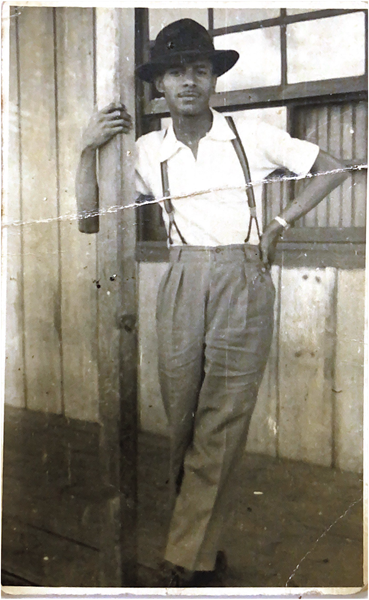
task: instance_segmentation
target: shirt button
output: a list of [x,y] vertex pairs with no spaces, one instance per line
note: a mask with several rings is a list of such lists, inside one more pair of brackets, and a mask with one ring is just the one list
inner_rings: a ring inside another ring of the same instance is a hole
[[215,250],[216,253],[220,253],[221,251],[221,250],[218,246]]

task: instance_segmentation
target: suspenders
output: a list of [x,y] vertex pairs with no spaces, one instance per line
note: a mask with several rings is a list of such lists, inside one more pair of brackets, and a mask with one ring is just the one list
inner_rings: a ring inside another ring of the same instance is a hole
[[252,222],[255,221],[259,242],[261,237],[259,225],[257,217],[255,200],[253,188],[251,182],[250,170],[246,154],[233,119],[231,116],[226,116],[226,120],[236,137],[232,139],[232,143],[242,168],[246,184],[246,191],[250,213],[250,218],[247,236],[246,235],[245,242],[246,244],[249,240],[252,227]]
[[[226,120],[236,137],[231,140],[235,151],[243,171],[246,184],[246,191],[250,213],[250,220],[247,235],[244,241],[247,243],[250,237],[253,221],[255,221],[258,236],[260,241],[261,236],[256,211],[256,206],[253,188],[251,182],[250,171],[246,154],[237,130],[234,121],[232,117],[227,116]],[[174,226],[181,240],[182,244],[187,244],[178,227],[175,221],[174,214],[174,208],[170,198],[170,193],[168,173],[168,166],[167,161],[163,161],[160,165],[161,169],[161,176],[165,210],[169,218],[169,225],[168,236],[170,246],[173,242],[171,234]]]
[[168,237],[170,245],[173,243],[171,234],[173,226],[176,230],[181,240],[182,244],[187,244],[178,227],[175,221],[174,214],[174,208],[172,202],[170,198],[170,194],[168,174],[168,168],[167,161],[163,161],[165,162],[160,163],[162,184],[164,203],[165,209],[167,213],[169,218],[169,222]]

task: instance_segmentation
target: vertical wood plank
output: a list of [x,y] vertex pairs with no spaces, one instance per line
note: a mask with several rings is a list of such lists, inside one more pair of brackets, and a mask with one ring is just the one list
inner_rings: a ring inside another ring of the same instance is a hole
[[345,470],[361,472],[363,468],[363,411],[364,389],[364,356],[365,270],[340,270],[338,281],[337,310],[337,340],[335,378],[335,466]]
[[[116,137],[99,152],[99,191],[100,229],[97,239],[97,277],[100,287],[98,291],[98,326],[99,354],[98,359],[99,381],[99,419],[101,426],[99,454],[102,480],[106,487],[111,489],[112,499],[107,498],[106,508],[101,517],[99,585],[104,586],[122,586],[121,571],[121,555],[120,538],[122,525],[119,521],[120,510],[119,463],[119,419],[120,415],[119,376],[119,332],[117,320],[117,313],[119,300],[117,283],[118,265],[117,211],[107,212],[113,206],[117,206],[120,192],[120,171],[119,166],[120,150],[119,141]],[[96,8],[96,88],[98,107],[102,108],[118,97],[117,71],[119,62],[119,49],[117,35],[117,23],[115,11],[110,9]],[[113,530],[116,535],[112,538],[105,536]]]
[[[120,312],[119,316],[120,336],[120,431],[120,487],[122,496],[121,513],[120,517],[123,525],[121,536],[121,545],[123,552],[121,567],[123,583],[127,586],[136,585],[137,549],[137,376],[138,351],[137,328],[138,313],[137,306],[137,276],[138,272],[136,260],[136,213],[132,205],[135,194],[134,171],[135,141],[133,132],[129,135],[122,136],[120,168],[123,182],[121,204],[126,208],[118,213],[118,241]],[[134,72],[135,28],[134,8],[118,10],[119,50],[119,69],[120,97],[133,117],[135,113],[135,76]]]
[[93,13],[91,8],[56,8],[57,89],[59,157],[60,212],[61,256],[62,296],[61,301],[63,353],[63,374],[65,405],[65,413],[68,417],[94,421],[98,419],[97,327],[96,248],[96,235],[81,235],[74,217],[76,206],[74,189],[76,168],[79,158],[80,142],[83,129],[92,113],[94,104],[93,59]]
[[[306,125],[306,112],[302,109],[296,109],[295,114],[295,120],[296,118],[295,127],[295,136],[304,140],[306,139],[307,130]],[[298,180],[294,182],[294,196],[296,197],[304,187],[304,180]],[[302,216],[294,225],[298,227],[303,227],[306,225],[305,220],[305,216]]]
[[273,174],[270,175],[270,180],[267,179],[263,186],[263,192],[266,196],[265,201],[266,223],[267,225],[274,216],[280,214],[280,185],[279,181],[276,181],[276,176]]
[[[367,138],[368,125],[367,118],[367,103],[363,101],[357,103],[355,106],[355,129],[354,140],[355,148],[354,155],[357,162],[367,164],[367,147],[368,143]],[[366,220],[366,194],[367,174],[366,170],[353,172],[353,179],[355,206],[354,217],[354,226],[365,226]]]
[[354,221],[353,225],[360,227],[365,227],[366,223],[367,201],[366,203],[367,187],[367,170],[362,170],[364,171],[357,172],[353,174],[353,184],[355,187],[355,206]]
[[[304,138],[308,141],[319,145],[319,136],[318,121],[319,107],[311,107],[307,110],[305,110],[306,128],[306,134]],[[304,227],[316,227],[316,208],[307,213],[304,217]],[[303,188],[306,184],[304,181]]]
[[[135,15],[136,22],[135,27],[135,54],[134,59],[137,66],[145,63],[148,61],[150,53],[149,30],[149,8],[135,8]],[[138,138],[147,131],[143,131],[143,120],[141,116],[144,112],[150,100],[151,92],[151,84],[145,83],[137,78],[136,83],[136,105],[135,109],[136,119],[136,134]]]
[[[124,140],[115,138],[99,152],[100,216],[100,231],[98,235],[98,277],[100,284],[98,300],[99,362],[99,408],[101,427],[100,445],[101,467],[104,482],[112,494],[103,517],[101,543],[100,584],[104,586],[134,585],[136,555],[135,527],[136,494],[135,485],[136,470],[132,454],[135,444],[136,426],[136,360],[135,239],[135,214],[133,209],[111,209],[133,202],[133,176],[134,134],[124,135]],[[112,101],[123,101],[134,117],[134,9],[120,9],[96,8],[97,97],[100,108]],[[113,539],[105,533],[112,530],[112,522],[116,535]]]
[[332,406],[331,397],[326,397],[326,390],[332,387],[332,370],[334,329],[332,321],[332,310],[335,276],[334,269],[284,269],[282,275],[281,301],[279,374],[280,380],[280,419],[279,442],[280,456],[329,466],[331,462],[332,448]]
[[[344,159],[353,159],[353,144],[354,134],[352,118],[353,112],[353,107],[350,102],[342,107],[342,118],[341,122],[342,132],[342,154]],[[341,227],[348,227],[352,225],[352,195],[353,184],[352,175],[342,183],[342,208]]]
[[265,372],[259,392],[258,398],[251,422],[246,448],[248,452],[260,453],[275,456],[277,455],[277,439],[279,422],[278,399],[279,401],[278,386],[278,349],[279,327],[279,317],[280,307],[279,303],[280,293],[280,278],[281,268],[277,266],[272,266],[272,278],[276,291],[275,314],[273,340],[269,357]]
[[[317,115],[317,126],[318,130],[317,139],[317,143],[323,151],[327,151],[328,143],[328,133],[327,129],[328,119],[328,106],[324,106],[318,108]],[[316,220],[316,226],[323,227],[328,226],[328,199],[326,198],[315,208]]]
[[141,430],[168,435],[168,426],[161,395],[158,370],[158,352],[155,319],[157,294],[160,281],[167,267],[167,263],[146,263],[142,262],[139,267],[139,368],[138,377],[140,426]]
[[[328,152],[339,159],[342,158],[342,152],[340,132],[341,127],[340,123],[341,115],[340,105],[333,105],[329,107],[329,112],[330,124],[328,142]],[[334,227],[340,226],[340,211],[342,191],[341,186],[332,191],[328,197],[329,205],[329,226]]]
[[61,338],[60,305],[58,262],[58,225],[55,124],[54,51],[53,14],[52,8],[22,7],[19,18],[21,96],[22,187],[24,228],[24,287],[25,309],[25,353],[28,408],[58,413],[62,411],[60,342]]
[[367,159],[367,131],[368,111],[368,107],[366,101],[361,101],[354,105],[355,111],[355,132],[354,136],[355,148],[355,158],[366,161]]
[[[5,386],[5,402],[18,407],[26,407],[26,402],[24,380],[23,333],[24,318],[22,239],[23,231],[21,226],[10,226],[7,230],[7,276],[6,339]],[[7,180],[6,219],[9,223],[14,222],[20,223],[22,219],[21,177],[20,166],[21,155],[19,122],[20,118],[19,109],[20,109],[18,59],[18,9],[11,9],[9,49],[10,53],[9,62],[9,108],[8,143],[5,149],[7,156]]]
[[[100,174],[99,172],[100,230],[97,240],[98,266],[97,272],[100,287],[98,293],[99,379],[99,394],[100,398],[99,409],[102,428],[102,437],[109,448],[107,452],[104,478],[106,483],[119,481],[119,468],[117,452],[117,445],[119,441],[118,425],[119,421],[119,333],[117,321],[118,292],[116,278],[111,281],[117,274],[118,267],[117,258],[118,254],[117,241],[117,210],[107,211],[116,204],[120,189],[119,183],[119,140],[115,138],[99,152]],[[98,8],[96,13],[97,98],[99,109],[117,99],[117,88],[118,42],[113,10]],[[107,37],[111,42],[107,45]]]

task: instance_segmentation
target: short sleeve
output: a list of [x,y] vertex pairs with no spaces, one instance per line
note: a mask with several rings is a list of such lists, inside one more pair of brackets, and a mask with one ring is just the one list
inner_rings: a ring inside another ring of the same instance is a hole
[[145,148],[141,138],[136,141],[135,150],[136,154],[135,161],[135,185],[136,199],[143,195],[151,195],[152,191],[149,184],[149,161],[147,160]]
[[258,141],[264,148],[268,159],[277,167],[282,167],[302,177],[308,174],[314,164],[319,152],[319,146],[310,142],[291,137],[288,133],[278,128],[268,124],[264,123],[260,125],[259,135],[263,138]]

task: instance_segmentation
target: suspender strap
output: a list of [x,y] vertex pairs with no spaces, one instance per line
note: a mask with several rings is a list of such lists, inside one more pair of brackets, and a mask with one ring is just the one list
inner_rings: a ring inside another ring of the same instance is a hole
[[232,143],[242,168],[246,184],[246,191],[250,213],[250,219],[248,231],[245,243],[249,242],[252,226],[252,222],[255,221],[258,236],[260,241],[261,236],[256,210],[256,206],[253,187],[251,181],[250,170],[246,154],[241,140],[233,119],[230,115],[225,117],[236,138],[232,139]]
[[174,208],[172,202],[170,198],[170,194],[168,172],[168,168],[167,161],[163,161],[165,162],[160,163],[161,173],[162,185],[164,200],[164,206],[169,218],[169,222],[168,237],[170,245],[174,244],[173,243],[171,232],[173,227],[175,228],[183,245],[187,243],[179,230],[174,217]]
[[[238,133],[236,126],[232,117],[226,115],[226,119],[235,136],[232,142],[235,151],[243,171],[246,184],[246,191],[250,213],[250,220],[247,235],[245,239],[246,244],[249,240],[253,221],[255,221],[258,236],[260,241],[261,235],[256,210],[256,206],[253,187],[251,181],[250,170],[246,154],[241,140]],[[168,173],[168,166],[167,161],[160,163],[162,184],[164,202],[164,206],[169,218],[169,225],[168,236],[170,245],[174,244],[171,235],[173,226],[183,244],[187,244],[176,223],[174,216],[174,208],[170,197],[170,193]]]

